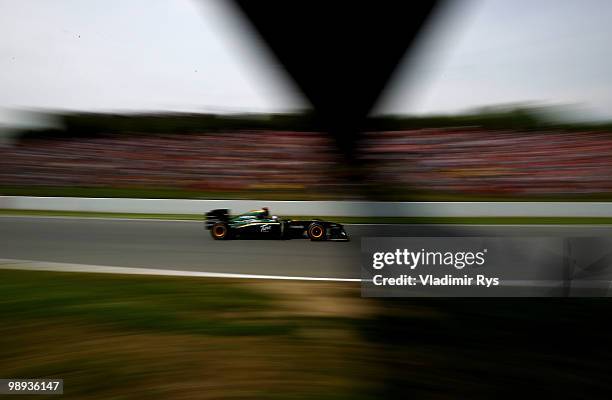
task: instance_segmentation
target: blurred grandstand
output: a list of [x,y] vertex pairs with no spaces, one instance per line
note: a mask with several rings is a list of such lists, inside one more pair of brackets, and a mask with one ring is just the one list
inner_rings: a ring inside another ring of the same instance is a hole
[[[92,195],[148,197],[245,197],[262,196],[266,198],[347,198],[342,159],[335,154],[334,145],[325,134],[319,132],[308,114],[275,116],[142,115],[71,114],[60,116],[62,129],[21,132],[12,144],[0,147],[0,194]],[[359,153],[365,169],[367,193],[382,200],[489,198],[612,198],[612,160],[608,155],[612,147],[612,129],[606,125],[555,125],[543,122],[532,113],[516,110],[511,113],[429,118],[371,118],[371,129],[361,139]]]

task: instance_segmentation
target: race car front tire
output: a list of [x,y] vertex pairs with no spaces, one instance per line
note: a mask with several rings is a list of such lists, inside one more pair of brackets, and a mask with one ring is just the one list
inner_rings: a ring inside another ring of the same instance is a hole
[[308,228],[307,233],[308,237],[313,241],[322,241],[327,239],[327,233],[325,228],[322,224],[316,223],[312,223]]

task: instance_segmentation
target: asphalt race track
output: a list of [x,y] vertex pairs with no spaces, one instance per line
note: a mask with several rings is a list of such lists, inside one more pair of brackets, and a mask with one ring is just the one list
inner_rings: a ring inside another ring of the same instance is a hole
[[230,273],[337,278],[360,278],[360,238],[368,236],[612,236],[612,226],[542,226],[426,225],[347,225],[346,229],[351,237],[351,242],[312,242],[308,240],[248,240],[214,241],[200,222],[130,220],[47,217],[0,217],[0,258],[129,267],[135,267]]

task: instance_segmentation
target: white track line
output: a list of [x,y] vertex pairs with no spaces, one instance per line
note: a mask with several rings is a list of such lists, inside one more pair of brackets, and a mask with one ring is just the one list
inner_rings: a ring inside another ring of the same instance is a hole
[[177,276],[190,277],[223,278],[251,279],[284,280],[315,281],[352,282],[361,282],[361,279],[338,278],[285,276],[227,273],[207,272],[161,269],[144,268],[122,267],[95,265],[49,262],[45,262],[30,260],[8,259],[0,259],[0,269],[45,271],[68,272],[103,273],[116,274],[145,275]]
[[[11,270],[20,270],[66,272],[95,273],[116,274],[162,276],[197,277],[212,278],[248,279],[271,280],[316,281],[339,282],[371,282],[371,279],[332,278],[316,277],[307,277],[264,275],[207,272],[176,270],[107,266],[83,264],[61,263],[14,259],[0,259],[0,269]],[[501,282],[501,286],[520,287],[547,287],[558,288],[563,285],[564,281],[513,280]],[[572,288],[589,288],[612,289],[612,281],[572,281]]]

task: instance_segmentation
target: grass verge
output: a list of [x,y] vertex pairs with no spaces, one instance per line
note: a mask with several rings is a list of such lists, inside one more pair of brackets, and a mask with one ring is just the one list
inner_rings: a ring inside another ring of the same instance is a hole
[[[612,348],[607,346],[609,333],[605,322],[612,309],[611,299],[447,299],[400,298],[360,299],[358,285],[350,283],[285,282],[134,276],[6,270],[0,270],[0,370],[4,378],[29,377],[64,378],[66,399],[320,399],[324,400],[396,398],[495,398],[502,387],[507,398],[519,398],[527,388],[547,398],[596,398],[612,389],[609,377]],[[19,398],[40,398],[26,395]]]
[[[283,216],[283,218],[296,219],[310,219],[317,218],[347,224],[468,224],[500,225],[504,224],[527,225],[612,225],[612,217],[357,217],[313,216]],[[46,216],[92,218],[116,218],[139,219],[184,220],[204,221],[204,214],[161,214],[139,213],[115,213],[93,212],[38,210],[20,210],[0,209],[0,215],[31,216]]]
[[45,377],[64,378],[65,398],[86,399],[216,399],[233,398],[292,399],[317,398],[326,399],[361,398],[368,385],[359,378],[366,366],[360,360],[367,348],[356,333],[359,290],[358,285],[294,283],[273,286],[264,282],[95,274],[0,270],[0,312],[3,322],[0,326],[0,369],[3,377]]
[[[106,187],[80,187],[8,186],[0,185],[0,195],[7,196],[75,197],[141,198],[196,199],[232,199],[285,200],[337,200],[347,196],[352,197],[356,193],[335,193],[310,191],[303,188],[250,188],[245,190],[229,191],[223,191],[171,188],[137,187],[118,188]],[[443,192],[432,192],[409,189],[392,189],[386,184],[372,191],[364,188],[371,196],[382,201],[463,201],[482,202],[487,201],[534,202],[590,202],[595,201],[608,202],[612,201],[612,192],[548,195],[506,195],[474,194]]]

